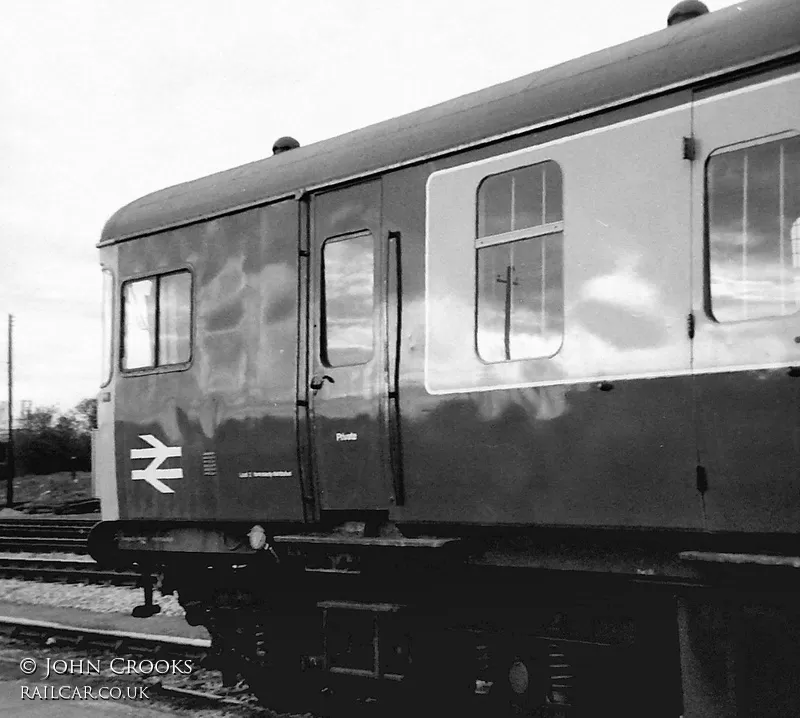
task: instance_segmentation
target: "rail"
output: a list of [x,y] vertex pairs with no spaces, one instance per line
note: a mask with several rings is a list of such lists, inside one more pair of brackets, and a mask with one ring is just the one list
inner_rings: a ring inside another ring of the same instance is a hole
[[86,553],[86,543],[90,530],[98,521],[92,518],[74,519],[59,518],[39,519],[16,518],[12,519],[0,519],[0,551],[63,552]]
[[51,557],[45,558],[24,558],[12,556],[0,556],[0,577],[54,582],[100,584],[109,584],[119,586],[138,586],[139,574],[135,572],[107,569],[90,560],[74,560]]

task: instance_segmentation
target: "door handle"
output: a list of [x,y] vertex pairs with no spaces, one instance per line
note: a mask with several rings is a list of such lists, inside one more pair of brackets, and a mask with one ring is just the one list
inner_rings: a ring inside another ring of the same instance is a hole
[[310,388],[315,392],[321,389],[327,379],[331,383],[335,383],[335,380],[331,376],[327,375],[315,375],[312,379],[310,383]]

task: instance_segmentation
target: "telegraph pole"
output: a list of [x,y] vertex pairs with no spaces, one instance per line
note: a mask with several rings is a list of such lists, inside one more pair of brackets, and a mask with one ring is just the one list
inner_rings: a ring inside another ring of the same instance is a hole
[[13,508],[13,481],[15,472],[14,455],[13,414],[13,315],[9,314],[8,317],[8,427],[9,435],[7,449],[7,472],[6,495],[6,507]]

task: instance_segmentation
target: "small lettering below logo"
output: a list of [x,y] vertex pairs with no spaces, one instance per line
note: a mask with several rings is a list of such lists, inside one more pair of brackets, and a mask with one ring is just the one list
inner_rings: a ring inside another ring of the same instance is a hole
[[357,433],[353,432],[343,433],[336,432],[336,442],[349,441],[357,441],[358,437]]
[[130,459],[152,459],[147,467],[140,470],[132,470],[131,476],[132,480],[143,480],[162,493],[175,493],[173,489],[163,483],[163,480],[178,479],[184,478],[182,468],[170,469],[162,469],[158,467],[168,458],[182,456],[182,446],[167,446],[153,435],[139,435],[140,439],[149,444],[151,448],[141,449],[130,449]]
[[292,472],[287,470],[275,470],[273,471],[251,471],[239,472],[238,477],[241,478],[281,478],[286,477],[288,478],[292,476]]

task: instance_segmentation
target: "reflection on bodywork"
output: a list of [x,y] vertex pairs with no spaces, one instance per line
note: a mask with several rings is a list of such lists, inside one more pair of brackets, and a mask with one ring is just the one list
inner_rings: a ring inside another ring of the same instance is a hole
[[[291,265],[276,262],[262,266],[258,271],[244,272],[242,255],[236,255],[229,258],[211,280],[198,291],[197,319],[199,348],[196,360],[199,371],[200,393],[208,397],[223,393],[236,398],[233,404],[227,403],[226,414],[240,418],[258,415],[265,403],[269,405],[271,414],[291,412],[294,405],[287,403],[292,395],[286,388],[294,385],[294,363],[286,359],[287,353],[293,350],[296,333],[296,316],[283,308],[289,303],[293,308],[296,297],[296,273]],[[209,430],[216,419],[208,415]]]
[[[653,350],[666,351],[669,340],[669,334],[664,312],[667,297],[661,295],[657,286],[646,278],[640,260],[634,254],[619,258],[613,269],[586,282],[580,293],[579,301],[572,303],[570,320],[582,328],[582,333],[594,337],[608,347],[606,352]],[[596,347],[592,353],[597,357],[600,350]]]

